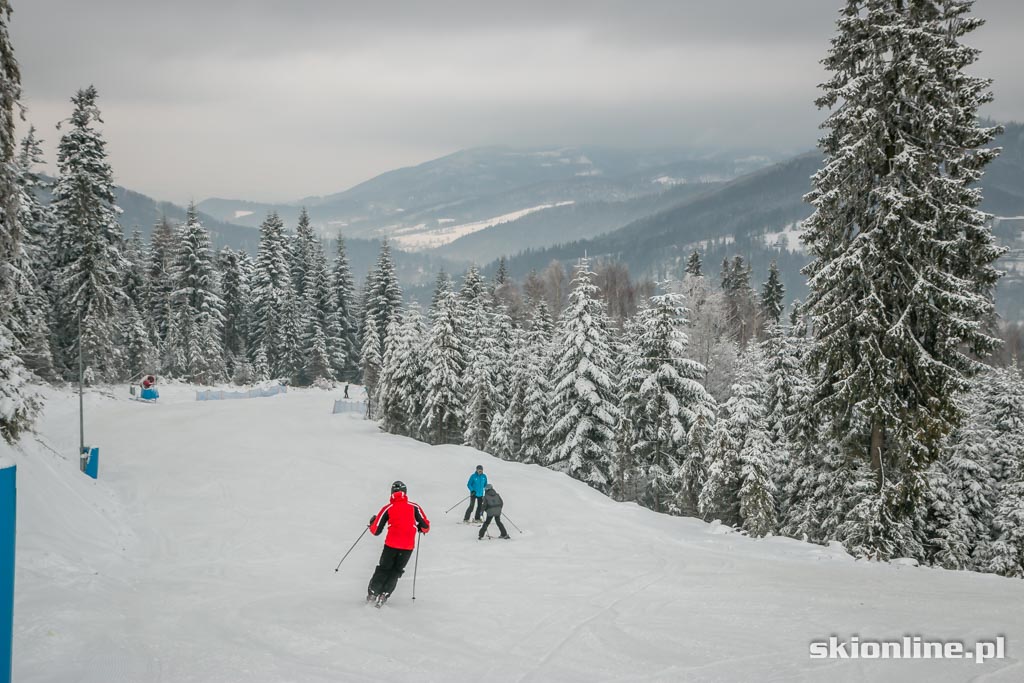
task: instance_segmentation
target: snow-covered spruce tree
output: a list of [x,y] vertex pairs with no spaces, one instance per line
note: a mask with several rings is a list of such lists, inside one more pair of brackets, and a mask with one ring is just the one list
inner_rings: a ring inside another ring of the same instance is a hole
[[171,304],[177,335],[173,340],[172,356],[185,364],[175,369],[178,375],[195,383],[211,383],[224,379],[225,371],[222,335],[224,321],[223,301],[219,295],[219,284],[208,233],[200,221],[195,206],[191,205],[188,209],[186,223],[182,228],[171,274],[174,287]]
[[676,476],[678,487],[675,504],[681,514],[687,516],[700,516],[699,497],[706,479],[712,433],[714,426],[714,415],[708,416],[698,413],[693,424],[688,431],[686,444]]
[[454,291],[454,286],[452,278],[443,268],[439,272],[435,281],[435,287],[432,296],[431,303],[428,315],[440,310],[439,302],[449,294]]
[[15,152],[14,123],[15,112],[20,96],[20,73],[8,35],[8,26],[11,10],[8,0],[0,0],[0,156],[0,265],[0,301],[4,302],[0,309],[0,435],[7,441],[15,441],[23,430],[30,428],[39,403],[27,386],[29,375],[19,355],[20,349],[12,329],[12,321],[8,304],[17,295],[14,286],[18,276],[17,265],[23,253],[22,241],[23,233],[20,199],[21,191],[13,162]]
[[525,410],[522,418],[521,445],[517,458],[523,462],[543,464],[548,460],[545,444],[550,427],[550,419],[547,409],[551,387],[550,380],[554,327],[546,302],[541,297],[535,304],[525,342],[523,365],[519,380],[523,383],[523,399]]
[[386,347],[378,387],[378,408],[377,413],[382,429],[394,433],[417,437],[424,399],[426,368],[423,360],[424,342],[427,330],[418,307],[412,305],[402,313],[401,322],[393,320],[389,327],[390,342]]
[[217,254],[217,263],[221,278],[221,297],[223,301],[224,324],[223,329],[223,343],[226,373],[235,383],[245,383],[251,380],[251,368],[247,359],[248,319],[249,321],[249,288],[248,275],[240,254],[226,246]]
[[751,273],[751,266],[745,262],[742,256],[736,255],[731,262],[726,259],[723,263],[721,278],[722,293],[724,294],[729,333],[742,351],[753,337],[756,330],[756,307],[755,296],[750,283]]
[[51,381],[57,378],[52,353],[50,320],[52,316],[52,306],[49,294],[52,290],[52,274],[49,247],[52,242],[52,224],[49,207],[42,205],[36,193],[47,185],[34,169],[42,163],[41,142],[35,137],[35,130],[32,126],[21,144],[16,163],[16,173],[20,194],[19,200],[20,210],[19,218],[22,234],[21,252],[13,267],[13,296],[10,300],[12,321],[9,327],[15,336],[20,356],[26,368],[42,379]]
[[510,337],[512,350],[508,370],[507,394],[505,396],[504,409],[496,411],[491,426],[491,430],[485,450],[498,457],[508,460],[517,460],[521,459],[523,426],[527,410],[526,399],[527,377],[529,369],[531,351],[525,331],[519,328],[512,328]]
[[335,304],[338,344],[334,357],[334,368],[336,377],[342,381],[351,382],[357,380],[359,373],[359,360],[360,345],[358,341],[357,312],[355,287],[343,237],[340,231],[337,236],[337,248],[331,282]]
[[167,340],[172,332],[172,298],[174,287],[172,272],[174,259],[178,249],[178,232],[165,216],[154,227],[150,237],[149,258],[147,273],[147,295],[149,320],[155,334],[160,358],[160,372],[165,373],[173,366],[167,346]]
[[[364,297],[364,320],[374,322],[378,339],[381,345],[380,353],[382,356],[387,342],[386,331],[391,321],[399,316],[402,300],[402,291],[399,285],[389,243],[385,239],[381,245],[380,253],[368,283],[368,288]],[[364,338],[362,349],[366,348]]]
[[996,369],[975,383],[981,389],[987,389],[985,420],[976,419],[989,434],[983,445],[983,460],[988,463],[997,481],[998,495],[991,521],[990,541],[981,541],[975,552],[974,563],[979,569],[1016,577],[1024,577],[1024,457],[1024,378],[1016,366],[1009,369]]
[[382,342],[377,338],[376,326],[370,318],[366,326],[363,337],[363,347],[361,353],[361,372],[363,384],[367,395],[367,418],[372,419],[377,419],[378,392],[381,369],[383,362],[381,354]]
[[102,122],[96,102],[97,92],[93,85],[76,93],[72,100],[75,107],[58,147],[58,179],[53,190],[52,206],[55,223],[54,267],[56,272],[55,351],[69,377],[77,377],[77,357],[80,344],[86,365],[97,380],[114,380],[120,372],[122,359],[117,339],[119,329],[118,315],[124,298],[120,277],[126,265],[120,250],[123,237],[121,228],[117,221],[112,172],[106,158],[105,142],[95,126]]
[[620,412],[617,404],[614,359],[610,343],[611,339],[607,317],[587,259],[581,259],[573,283],[568,305],[562,314],[552,373],[552,388],[548,403],[551,427],[547,441],[549,466],[563,471],[605,493],[610,492],[615,445],[615,432]]
[[752,534],[759,536],[773,532],[777,525],[776,488],[773,479],[778,461],[777,452],[769,437],[763,404],[765,397],[765,362],[759,346],[750,345],[740,360],[740,368],[733,394],[724,406],[724,419],[732,441],[736,445],[739,489],[737,495],[742,526]]
[[152,340],[152,336],[138,307],[130,304],[125,306],[121,323],[120,342],[123,346],[125,356],[124,361],[126,374],[131,378],[135,378],[147,373],[155,371],[157,356]]
[[485,449],[491,430],[491,424],[496,412],[500,412],[498,398],[500,391],[497,363],[499,359],[497,331],[492,327],[493,318],[484,299],[490,297],[485,291],[477,299],[463,302],[460,318],[465,326],[466,336],[470,341],[466,345],[466,356],[467,360],[465,390],[467,403],[465,419],[464,444],[481,450]]
[[292,279],[292,288],[295,295],[299,300],[305,299],[308,278],[313,261],[317,240],[307,212],[304,206],[300,211],[296,228],[296,234],[290,242],[291,247],[288,252]]
[[422,438],[431,444],[462,443],[465,420],[465,405],[463,377],[466,367],[466,346],[460,335],[462,330],[458,316],[458,304],[454,293],[449,292],[438,301],[438,310],[432,312],[433,323],[425,355],[427,371],[422,416],[419,429]]
[[766,330],[769,326],[778,325],[784,308],[785,289],[782,283],[777,263],[774,259],[770,264],[768,280],[763,285],[759,302],[760,318],[762,330]]
[[698,251],[694,250],[688,258],[685,269],[685,273],[692,276],[699,277],[703,276],[702,267],[702,263],[700,255]]
[[622,434],[627,435],[619,449],[628,452],[643,482],[638,498],[640,503],[657,511],[674,511],[674,501],[678,494],[679,483],[676,477],[685,452],[688,433],[700,414],[712,421],[717,407],[701,383],[706,369],[688,357],[685,311],[683,295],[672,290],[673,284],[668,282],[666,293],[652,297],[648,306],[640,310],[629,328],[632,333],[627,340],[628,347],[622,372]]
[[346,352],[342,350],[342,344],[337,317],[337,308],[325,253],[322,244],[315,237],[307,249],[310,262],[305,274],[303,309],[304,335],[302,339],[302,367],[301,374],[305,383],[312,383],[318,380],[330,380],[335,377],[333,368],[345,362]]
[[833,438],[842,444],[849,464],[870,463],[875,487],[857,493],[874,498],[857,507],[866,528],[855,534],[866,554],[882,557],[919,553],[926,470],[960,416],[955,397],[966,389],[966,378],[979,367],[969,354],[986,355],[997,344],[978,323],[992,312],[991,294],[999,274],[991,265],[1000,254],[979,206],[982,194],[974,185],[997,152],[983,148],[997,130],[979,126],[978,108],[990,100],[989,81],[965,74],[979,53],[959,41],[982,23],[969,15],[971,1],[907,2],[901,0],[848,0],[824,64],[832,74],[816,104],[831,109],[820,144],[826,158],[806,198],[816,209],[806,223],[803,238],[814,260],[805,268],[811,293],[805,305],[814,320],[814,342],[808,357],[814,381],[816,413],[828,418]]
[[698,510],[701,517],[707,521],[717,519],[730,526],[740,524],[738,492],[740,486],[739,481],[738,446],[730,434],[729,426],[725,419],[720,418],[716,421],[709,438],[706,454],[703,481],[698,497]]
[[148,306],[148,287],[146,273],[149,257],[139,230],[135,228],[131,237],[124,245],[124,255],[127,266],[123,272],[122,287],[125,294],[120,315],[120,330],[119,343],[124,350],[124,374],[132,380],[144,374],[157,371],[157,357],[152,330],[146,325]]
[[267,367],[271,377],[287,376],[290,360],[288,356],[286,324],[292,300],[291,276],[283,222],[275,212],[270,212],[260,227],[260,243],[251,285],[251,314],[249,328],[250,336],[248,349],[253,365],[257,366],[257,355],[262,348]]

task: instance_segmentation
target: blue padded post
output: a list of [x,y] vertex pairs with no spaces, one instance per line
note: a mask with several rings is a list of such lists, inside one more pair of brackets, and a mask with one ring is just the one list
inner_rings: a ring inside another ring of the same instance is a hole
[[99,451],[99,447],[91,447],[89,450],[89,456],[86,465],[85,473],[93,479],[98,479],[98,471]]
[[12,679],[13,626],[15,564],[16,496],[16,466],[0,468],[0,683],[10,683]]

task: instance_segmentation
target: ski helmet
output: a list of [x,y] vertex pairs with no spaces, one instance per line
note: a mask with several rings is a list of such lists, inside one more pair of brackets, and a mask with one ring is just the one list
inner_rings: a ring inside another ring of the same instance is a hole
[[391,487],[391,492],[394,493],[398,492],[407,493],[407,487],[402,481],[396,480]]

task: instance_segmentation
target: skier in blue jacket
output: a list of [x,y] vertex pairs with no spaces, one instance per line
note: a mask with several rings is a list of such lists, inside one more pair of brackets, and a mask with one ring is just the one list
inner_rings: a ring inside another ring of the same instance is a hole
[[475,472],[468,478],[467,487],[470,492],[470,503],[465,513],[464,522],[468,523],[475,504],[476,510],[474,516],[474,521],[480,522],[482,517],[483,499],[487,482],[487,476],[484,474],[482,465],[477,465]]

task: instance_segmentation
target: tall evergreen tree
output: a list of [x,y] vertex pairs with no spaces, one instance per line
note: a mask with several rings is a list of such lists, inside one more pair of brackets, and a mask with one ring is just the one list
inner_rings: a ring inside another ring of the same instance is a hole
[[694,250],[688,258],[686,267],[685,268],[685,273],[695,277],[700,277],[703,275],[702,270],[702,263],[700,255],[698,251]]
[[[166,341],[171,331],[172,323],[172,300],[174,289],[174,282],[172,273],[174,260],[178,250],[178,233],[165,216],[153,228],[150,240],[147,280],[148,317],[155,334],[158,345],[162,350],[161,359],[169,357],[166,351]],[[162,365],[167,366],[167,362],[162,360]]]
[[339,380],[349,382],[357,380],[359,373],[359,360],[360,346],[358,338],[357,311],[355,286],[349,263],[343,236],[339,231],[337,238],[337,250],[332,275],[332,285],[336,307],[336,320],[339,345],[335,352],[335,373]]
[[52,223],[50,210],[40,202],[36,193],[47,186],[35,169],[42,161],[41,142],[35,137],[35,128],[31,127],[20,148],[16,163],[16,172],[20,193],[19,201],[20,207],[19,219],[23,236],[20,253],[12,268],[13,279],[11,297],[11,317],[10,327],[19,349],[19,354],[27,369],[43,379],[54,380],[56,375],[52,353],[52,335],[51,326],[52,308],[50,295],[53,286],[49,247],[52,242]]
[[606,493],[610,490],[615,442],[615,430],[619,417],[615,381],[615,371],[608,320],[587,259],[581,259],[574,281],[568,305],[562,315],[552,374],[552,391],[549,404],[551,427],[547,441],[550,464]]
[[427,370],[423,357],[427,330],[418,308],[414,306],[406,310],[399,321],[394,319],[389,327],[389,334],[392,338],[384,355],[379,384],[378,416],[381,423],[381,428],[389,432],[417,437],[419,433],[419,421],[422,415]]
[[175,369],[180,376],[197,383],[209,383],[221,380],[224,375],[224,356],[222,336],[224,322],[223,301],[219,295],[219,284],[208,233],[200,221],[195,206],[191,205],[188,210],[186,222],[182,229],[177,253],[172,268],[174,291],[172,297],[172,309],[177,335],[172,341],[171,354],[181,365]]
[[423,409],[419,432],[431,444],[462,443],[465,423],[465,402],[462,383],[466,365],[465,357],[466,351],[465,342],[460,338],[461,327],[458,315],[458,306],[455,294],[450,292],[438,301],[438,310],[432,312],[433,323],[425,355],[427,372]]
[[548,460],[545,444],[550,428],[550,417],[547,410],[548,398],[550,391],[550,379],[554,325],[543,297],[538,297],[535,304],[530,327],[526,335],[523,365],[519,379],[523,384],[523,400],[525,404],[525,411],[522,418],[521,445],[518,457],[522,462],[543,464]]
[[250,297],[249,286],[249,276],[241,254],[225,246],[218,254],[217,259],[218,269],[221,274],[221,295],[223,302],[224,325],[223,330],[223,344],[226,370],[228,375],[237,382],[251,381],[251,371],[248,367],[247,348]]
[[[361,355],[361,371],[363,384],[367,395],[367,417],[371,419],[377,419],[377,407],[379,400],[379,383],[383,360],[381,353],[382,344],[377,335],[376,326],[372,322],[372,318],[368,318],[368,322],[363,337],[363,345]],[[393,330],[397,325],[397,319],[393,319],[391,326]]]
[[0,265],[0,298],[4,303],[0,308],[0,436],[9,441],[15,441],[21,432],[29,427],[38,408],[38,401],[26,387],[29,375],[19,354],[21,350],[12,328],[12,320],[7,303],[16,297],[17,264],[23,252],[22,242],[23,228],[21,220],[20,189],[14,168],[15,140],[14,136],[15,112],[20,96],[20,71],[9,39],[8,28],[11,10],[8,0],[0,0],[0,156]]
[[348,351],[344,347],[337,317],[337,305],[325,253],[321,242],[315,238],[307,248],[310,263],[305,274],[303,309],[303,359],[302,374],[307,383],[319,380],[330,380],[335,376],[333,368],[345,365]]
[[990,81],[964,73],[979,54],[959,41],[982,23],[969,15],[971,1],[909,2],[901,0],[848,0],[824,64],[831,73],[816,104],[831,109],[820,144],[826,158],[806,199],[816,208],[802,236],[814,260],[805,268],[811,291],[806,306],[814,320],[814,344],[808,356],[815,380],[816,411],[829,419],[833,438],[844,445],[849,463],[869,463],[875,479],[873,498],[857,509],[865,527],[856,534],[873,556],[919,552],[917,524],[923,513],[924,474],[959,417],[955,398],[979,364],[968,354],[986,355],[997,343],[978,323],[992,314],[991,294],[999,274],[991,265],[1000,254],[979,205],[982,197],[975,185],[996,152],[985,147],[997,130],[979,125],[978,107],[991,100]]
[[[379,256],[368,283],[368,288],[364,297],[364,318],[367,322],[372,320],[376,328],[376,335],[381,345],[380,354],[384,353],[387,340],[387,328],[391,321],[398,318],[402,300],[402,291],[399,285],[389,243],[385,239],[382,243]],[[365,352],[366,345],[364,339],[363,348]]]
[[117,339],[119,328],[118,316],[124,297],[120,276],[126,265],[120,250],[123,239],[121,228],[117,221],[112,172],[106,158],[105,142],[95,126],[102,121],[96,102],[97,92],[93,85],[79,91],[72,99],[75,109],[68,121],[69,129],[61,138],[58,149],[58,179],[54,188],[52,203],[56,227],[55,268],[57,275],[56,350],[68,375],[74,377],[79,345],[92,375],[100,379],[113,380],[119,372],[122,360]]
[[639,494],[642,504],[658,511],[668,511],[678,491],[677,475],[686,448],[688,433],[700,415],[712,421],[715,411],[714,401],[700,382],[705,373],[703,366],[687,357],[688,340],[685,331],[685,309],[682,294],[672,291],[651,298],[648,306],[640,310],[633,325],[622,374],[623,387],[622,404],[623,418],[620,432],[623,436],[620,450],[625,451],[638,468],[645,489]]
[[763,326],[777,325],[781,319],[785,292],[776,261],[774,259],[770,264],[768,280],[764,283],[759,303],[761,321]]
[[270,212],[260,227],[260,241],[251,288],[252,305],[249,331],[251,336],[248,350],[253,364],[257,366],[257,354],[262,350],[268,369],[272,377],[280,377],[289,375],[291,360],[289,356],[287,324],[292,304],[292,282],[283,222],[275,212]]

